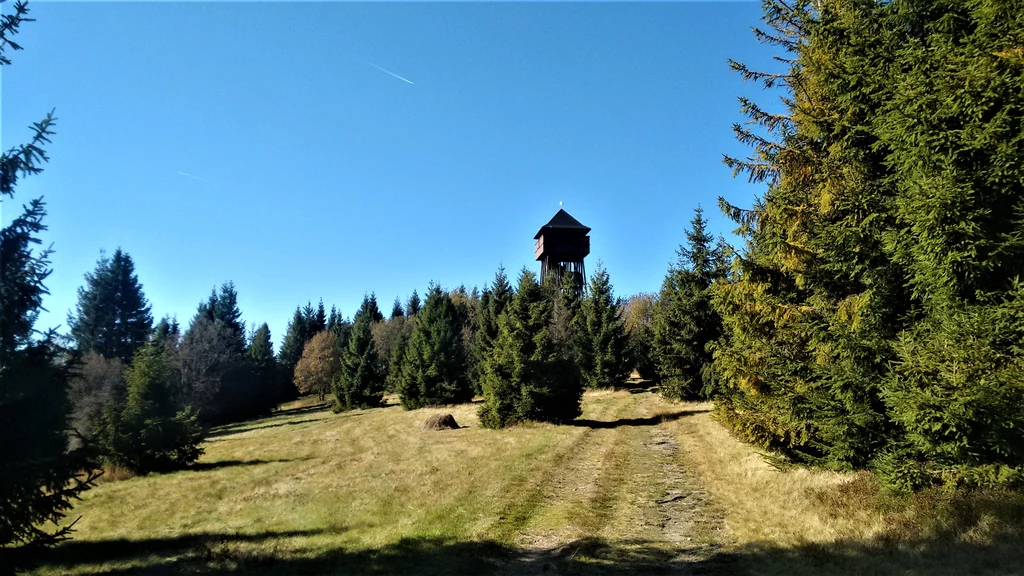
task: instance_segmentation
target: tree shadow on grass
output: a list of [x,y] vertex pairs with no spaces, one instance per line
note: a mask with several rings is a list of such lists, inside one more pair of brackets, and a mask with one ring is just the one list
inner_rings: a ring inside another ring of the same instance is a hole
[[[492,540],[472,541],[424,537],[404,538],[383,547],[367,549],[334,548],[302,550],[303,538],[324,535],[323,531],[294,531],[253,534],[201,534],[141,540],[69,541],[39,558],[41,567],[58,572],[89,564],[107,574],[175,574],[179,573],[312,574],[599,574],[608,575],[685,573],[690,574],[882,574],[1017,574],[1024,570],[1024,550],[1019,539],[983,545],[937,539],[908,540],[898,545],[878,540],[807,544],[787,548],[763,543],[722,549],[697,545],[676,547],[640,540],[609,541],[588,537],[551,549],[522,550]],[[299,537],[283,546],[281,540]]]
[[325,411],[329,410],[332,407],[330,401],[318,404],[275,411],[270,416],[272,417],[287,416]]
[[303,414],[308,414],[327,411],[331,408],[331,403],[323,403],[314,405],[276,411],[265,415],[217,424],[212,427],[213,434],[220,435],[227,431],[233,430],[242,427],[253,426],[261,421],[273,418],[293,416]]
[[311,418],[308,419],[289,421],[263,425],[259,425],[258,421],[254,421],[233,425],[229,427],[221,427],[212,431],[206,435],[206,439],[214,438],[247,432],[251,431],[268,429],[286,426],[292,426],[316,422],[321,422],[325,419]]
[[244,466],[250,466],[273,463],[294,462],[296,459],[278,459],[268,460],[257,459],[253,460],[226,460],[210,462],[197,462],[183,469],[187,471],[205,471]]
[[586,427],[594,429],[607,429],[625,426],[655,426],[662,423],[674,421],[681,418],[709,412],[709,410],[683,410],[665,414],[642,418],[626,418],[609,421],[600,421],[580,418],[567,423],[568,425],[580,427]]

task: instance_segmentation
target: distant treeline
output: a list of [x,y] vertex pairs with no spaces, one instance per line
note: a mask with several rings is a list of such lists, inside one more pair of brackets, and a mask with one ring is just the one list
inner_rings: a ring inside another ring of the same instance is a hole
[[524,268],[514,286],[500,267],[492,283],[481,290],[462,287],[447,291],[432,283],[422,301],[415,290],[404,305],[397,297],[387,318],[382,314],[374,294],[367,295],[350,322],[332,308],[328,315],[322,305],[297,308],[288,328],[279,358],[282,373],[294,389],[285,386],[285,394],[333,394],[335,410],[378,406],[386,392],[397,393],[402,405],[408,409],[466,402],[476,394],[485,397],[480,417],[486,426],[499,427],[521,420],[566,421],[578,416],[582,387],[622,385],[631,369],[624,322],[606,270],[599,267],[585,291],[573,284],[578,280],[568,273],[561,282],[553,275],[542,285],[534,274]]
[[498,427],[524,420],[563,422],[579,416],[582,388],[622,385],[632,367],[621,301],[614,296],[607,271],[600,265],[584,291],[572,274],[542,284],[525,268],[514,287],[500,268],[492,284],[479,291],[460,287],[448,292],[432,283],[422,301],[415,290],[404,305],[397,299],[386,319],[373,293],[366,296],[350,321],[332,306],[329,314],[322,303],[297,308],[276,357],[266,323],[246,334],[234,283],[227,282],[200,303],[186,330],[168,316],[155,324],[129,254],[119,249],[110,257],[103,255],[79,292],[77,309],[69,317],[69,361],[80,364],[71,377],[72,423],[78,437],[91,444],[105,462],[139,472],[173,469],[197,459],[204,426],[269,414],[277,404],[302,394],[333,395],[335,411],[381,406],[385,392],[395,392],[406,409],[466,402],[479,393],[484,399],[480,415],[485,426]]

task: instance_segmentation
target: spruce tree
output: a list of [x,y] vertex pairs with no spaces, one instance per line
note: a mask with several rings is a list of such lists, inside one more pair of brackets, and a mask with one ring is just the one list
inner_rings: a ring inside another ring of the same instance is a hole
[[395,391],[390,388],[392,380],[391,374],[395,371],[391,368],[395,349],[406,332],[411,329],[407,318],[401,317],[391,318],[385,321],[373,324],[371,330],[375,345],[380,372],[387,383],[388,391]]
[[245,324],[241,318],[241,312],[238,306],[238,295],[232,280],[221,285],[219,294],[215,303],[213,319],[222,323],[227,327],[232,336],[232,345],[235,351],[240,353],[244,352],[246,339],[245,332]]
[[758,36],[787,50],[788,71],[770,75],[733,63],[744,77],[789,90],[784,114],[769,113],[748,100],[741,100],[752,127],[736,126],[738,139],[755,147],[751,159],[726,161],[769,189],[749,211],[722,202],[747,242],[730,281],[716,284],[713,300],[723,319],[723,337],[715,347],[715,373],[724,393],[716,407],[722,420],[744,437],[797,460],[839,468],[871,466],[895,489],[912,489],[939,483],[954,486],[1014,485],[1024,480],[1024,427],[1019,406],[1024,399],[1017,374],[1022,361],[1019,278],[1022,266],[1022,150],[1016,143],[1022,108],[1019,9],[1000,2],[919,4],[862,2],[809,4],[768,1],[764,7],[771,30]]
[[173,386],[178,377],[173,363],[168,357],[166,349],[160,342],[153,341],[138,352],[125,372],[127,387],[127,398],[124,407],[112,406],[105,412],[99,435],[105,458],[110,464],[126,468],[137,473],[160,472],[181,468],[195,461],[204,452],[199,446],[204,434],[197,412],[189,406],[180,406],[176,401]]
[[353,319],[353,322],[357,322],[361,317],[366,316],[370,319],[371,323],[375,323],[383,321],[384,317],[380,310],[374,293],[367,296],[365,294],[363,300]]
[[1021,382],[1024,289],[1019,282],[1024,273],[1024,149],[1020,146],[1024,107],[1024,78],[1021,53],[1023,8],[1017,3],[996,1],[967,3],[935,2],[929,10],[887,11],[884,28],[901,41],[893,43],[891,88],[872,127],[888,151],[886,162],[897,197],[891,205],[891,227],[882,237],[883,248],[905,275],[901,279],[915,304],[893,346],[894,360],[879,393],[893,428],[890,440],[873,463],[892,486],[907,489],[937,484],[972,487],[1024,485],[1024,387]]
[[278,369],[277,361],[274,355],[271,333],[268,325],[264,323],[252,333],[246,355],[246,359],[251,375],[253,383],[250,399],[251,412],[258,414],[268,414],[278,401]]
[[716,284],[712,299],[723,320],[723,338],[714,348],[714,372],[724,394],[715,407],[723,421],[747,439],[797,460],[838,468],[865,465],[884,446],[888,428],[878,390],[892,357],[891,340],[899,330],[910,307],[902,274],[883,247],[895,194],[885,160],[886,148],[869,127],[892,93],[891,56],[902,42],[884,22],[898,10],[870,2],[823,5],[820,12],[807,3],[789,4],[773,0],[765,4],[765,18],[772,30],[758,33],[760,39],[777,45],[787,52],[788,70],[778,74],[763,73],[732,63],[744,78],[789,90],[784,113],[769,113],[747,98],[740,101],[751,122],[733,127],[738,139],[755,149],[749,159],[726,158],[726,163],[769,189],[749,211],[722,202],[723,211],[739,225],[737,232],[747,240],[733,279]]
[[304,311],[307,321],[307,329],[312,334],[318,333],[327,329],[328,317],[321,297],[315,310],[308,306]]
[[118,248],[110,258],[102,254],[94,271],[85,275],[86,285],[78,289],[78,301],[75,314],[69,314],[68,320],[71,335],[81,353],[95,352],[107,358],[119,358],[124,362],[130,361],[134,352],[148,341],[153,321],[150,308],[134,270],[134,263],[130,255]]
[[393,308],[390,317],[392,319],[405,316],[405,312],[404,312],[400,298],[396,296],[393,304]]
[[353,327],[353,322],[345,318],[339,314],[338,321],[334,324],[333,328],[328,331],[335,335],[338,340],[339,345],[343,348],[346,347]]
[[287,326],[285,335],[278,356],[278,363],[280,371],[279,382],[279,401],[289,400],[297,397],[298,393],[293,381],[294,370],[300,359],[306,343],[312,335],[308,333],[308,328],[300,307],[297,307],[290,322]]
[[217,289],[214,285],[207,300],[200,302],[197,307],[196,318],[204,318],[211,321],[215,321],[218,297]]
[[347,345],[342,353],[340,370],[332,384],[332,390],[335,397],[335,411],[374,407],[379,406],[383,399],[385,384],[385,375],[381,370],[371,329],[374,324],[372,313],[357,314]]
[[402,329],[399,333],[393,345],[389,359],[385,382],[387,392],[398,392],[402,378],[402,373],[405,362],[405,357],[411,335],[416,321],[412,318],[405,318],[402,325]]
[[503,266],[500,265],[490,286],[485,287],[479,301],[479,319],[472,345],[472,352],[474,359],[470,376],[476,393],[482,393],[482,383],[484,376],[484,365],[493,348],[493,344],[498,335],[498,319],[510,301],[514,293]]
[[410,317],[414,316],[420,312],[421,306],[421,301],[417,291],[414,289],[411,295],[408,300],[406,307],[406,314]]
[[707,230],[707,222],[699,205],[686,233],[687,242],[677,249],[678,260],[669,270],[662,286],[653,316],[654,356],[663,394],[669,398],[682,399],[693,399],[710,394],[713,384],[712,355],[711,348],[721,334],[721,319],[710,303],[712,282],[725,276],[725,253],[722,244],[717,244]]
[[461,337],[461,327],[458,323],[455,308],[449,296],[442,291],[439,285],[430,285],[423,309],[416,314],[416,321],[402,360],[398,390],[403,408],[412,409],[428,406],[462,403],[471,400],[472,390],[467,377],[466,360]]
[[[42,199],[32,199],[0,229],[0,439],[0,547],[28,544],[49,545],[67,537],[74,523],[49,532],[44,524],[57,524],[71,507],[71,502],[92,485],[96,475],[84,448],[69,449],[67,431],[69,366],[52,330],[34,337],[34,325],[47,290],[43,282],[49,274],[50,250],[33,251],[32,246],[41,242],[39,234],[47,228],[42,222],[46,212]],[[34,126],[31,142],[10,149],[0,155],[0,200],[13,198],[20,177],[39,173],[48,159],[43,148],[53,134],[54,119],[52,112]],[[11,64],[6,49],[19,47],[11,41],[22,22],[29,21],[27,5],[19,0],[0,26],[0,65]]]
[[473,350],[475,335],[478,330],[480,320],[479,313],[479,299],[473,299],[464,286],[460,286],[448,294],[454,307],[456,323],[460,328],[460,340],[466,362],[466,374],[474,394],[479,393],[479,382],[472,380],[478,369]]
[[317,317],[317,312],[309,300],[307,303],[302,309],[302,315],[307,332],[312,336],[324,330],[321,327]]
[[585,362],[581,366],[585,385],[592,388],[618,387],[624,384],[630,370],[630,360],[628,356],[628,341],[622,316],[620,300],[614,297],[609,275],[599,262],[597,267],[590,280],[590,289],[582,304],[582,345],[586,349]]
[[551,331],[553,308],[552,299],[538,283],[534,274],[525,269],[521,273],[517,292],[499,318],[499,330],[492,352],[486,360],[483,386],[484,402],[480,410],[481,423],[486,427],[499,428],[524,420],[555,422],[566,422],[578,417],[581,412],[582,384],[580,372],[574,358],[554,338]]
[[333,304],[332,306],[325,327],[327,331],[335,332],[343,320],[342,316],[337,310]]
[[231,347],[233,351],[240,353],[244,352],[246,339],[245,332],[245,325],[241,318],[241,312],[238,306],[237,293],[232,280],[220,285],[219,293],[217,287],[211,288],[211,293],[207,300],[202,302],[198,305],[195,319],[204,319],[210,322],[218,322],[224,325],[231,334]]
[[176,341],[180,336],[180,327],[176,317],[172,317],[165,315],[157,324],[153,330],[153,338],[160,340],[174,339]]
[[268,402],[262,399],[263,395],[246,364],[247,338],[238,303],[238,295],[233,283],[229,281],[212,290],[209,298],[198,306],[196,316],[183,337],[179,353],[184,384],[191,403],[206,423],[225,422],[251,417],[267,413]]

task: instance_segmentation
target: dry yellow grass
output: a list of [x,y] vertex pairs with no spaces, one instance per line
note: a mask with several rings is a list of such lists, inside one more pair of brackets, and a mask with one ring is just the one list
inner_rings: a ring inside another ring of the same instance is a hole
[[686,453],[687,464],[704,479],[707,486],[721,506],[728,511],[726,522],[737,542],[743,544],[769,541],[781,546],[791,546],[817,542],[830,542],[843,537],[872,538],[878,529],[876,519],[866,515],[856,518],[836,518],[823,514],[821,503],[814,496],[816,492],[829,490],[855,479],[855,474],[830,472],[797,467],[782,471],[770,465],[759,450],[734,439],[726,429],[712,421],[711,403],[692,404],[700,413],[690,418],[678,420],[668,425]]
[[902,497],[885,494],[868,473],[839,473],[796,467],[781,470],[769,464],[760,451],[733,438],[727,430],[713,422],[709,404],[690,404],[699,413],[666,425],[683,447],[685,464],[697,473],[725,515],[725,525],[733,540],[720,557],[729,572],[765,575],[808,574],[1024,574],[1024,496],[1017,492],[949,495],[933,493]]
[[[406,412],[397,406],[338,414],[305,399],[268,418],[215,429],[205,443],[206,453],[193,470],[106,482],[89,493],[73,513],[82,516],[75,539],[52,551],[34,571],[41,574],[214,573],[233,571],[262,574],[631,573],[928,573],[935,566],[926,547],[904,553],[879,541],[882,514],[849,501],[852,476],[799,470],[780,472],[767,465],[756,451],[734,439],[710,417],[709,405],[670,403],[648,392],[604,391],[585,395],[583,417],[572,425],[529,424],[499,431],[480,429],[474,404]],[[463,429],[444,431],[421,431],[422,421],[437,412],[451,412]],[[981,540],[957,549],[961,569],[985,543]],[[886,564],[874,560],[880,551],[889,555]]]

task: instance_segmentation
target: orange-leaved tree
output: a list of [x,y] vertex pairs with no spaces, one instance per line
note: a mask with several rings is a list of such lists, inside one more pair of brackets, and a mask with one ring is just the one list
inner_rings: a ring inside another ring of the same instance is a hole
[[325,398],[326,393],[330,390],[332,382],[340,370],[341,348],[340,342],[334,333],[329,331],[321,331],[312,337],[310,341],[306,343],[301,357],[295,369],[294,375],[295,385],[301,394],[307,394],[316,393],[322,402]]

